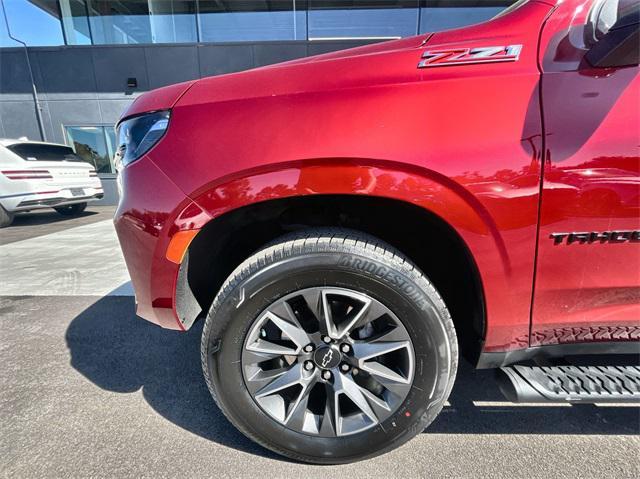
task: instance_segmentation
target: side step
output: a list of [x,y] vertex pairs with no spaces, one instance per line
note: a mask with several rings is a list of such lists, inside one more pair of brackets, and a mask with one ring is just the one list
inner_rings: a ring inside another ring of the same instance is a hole
[[555,366],[547,367],[514,365],[501,368],[503,374],[499,374],[499,385],[502,392],[509,401],[516,402],[579,402],[584,403],[607,402],[640,402],[640,366]]

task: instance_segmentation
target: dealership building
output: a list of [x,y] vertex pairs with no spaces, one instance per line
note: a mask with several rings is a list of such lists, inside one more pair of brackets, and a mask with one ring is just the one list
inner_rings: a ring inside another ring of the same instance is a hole
[[4,7],[0,12],[0,138],[26,138],[67,144],[73,147],[77,154],[96,166],[105,188],[105,203],[116,203],[115,174],[112,160],[115,143],[114,124],[124,109],[142,92],[177,82],[238,71],[355,46],[478,23],[494,16],[515,1],[494,0],[0,0]]

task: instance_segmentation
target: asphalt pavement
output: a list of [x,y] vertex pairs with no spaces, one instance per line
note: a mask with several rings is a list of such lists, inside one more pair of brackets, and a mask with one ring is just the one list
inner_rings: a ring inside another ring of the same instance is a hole
[[[448,405],[430,428],[402,448],[372,460],[344,466],[311,466],[284,460],[249,441],[229,424],[210,398],[200,370],[199,351],[200,323],[187,333],[163,330],[136,317],[126,270],[115,241],[107,208],[66,224],[40,222],[0,231],[0,472],[3,477],[322,477],[537,477],[640,478],[640,407],[613,405],[515,405],[505,402],[497,388],[493,371],[476,371],[463,361]],[[6,231],[14,240],[5,242]]]
[[70,217],[61,215],[52,209],[47,209],[37,210],[26,213],[20,213],[16,215],[11,227],[0,230],[0,245],[6,244],[51,234],[56,232],[68,230],[76,226],[80,226],[112,219],[116,208],[112,206],[90,206],[85,211],[74,217]]

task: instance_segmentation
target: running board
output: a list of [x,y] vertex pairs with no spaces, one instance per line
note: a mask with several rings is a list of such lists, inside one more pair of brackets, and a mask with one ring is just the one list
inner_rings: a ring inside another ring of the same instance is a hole
[[507,399],[513,402],[574,402],[578,403],[627,402],[640,402],[640,366],[557,366],[547,367],[514,365],[501,368],[503,374],[499,374],[499,385],[500,389]]

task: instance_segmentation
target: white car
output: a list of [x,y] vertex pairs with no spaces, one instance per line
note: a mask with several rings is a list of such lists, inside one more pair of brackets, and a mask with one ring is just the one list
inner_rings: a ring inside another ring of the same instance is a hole
[[10,225],[16,212],[52,207],[61,215],[74,215],[83,211],[89,201],[94,201],[103,197],[103,188],[94,166],[84,161],[68,145],[22,140],[0,139],[0,228]]

